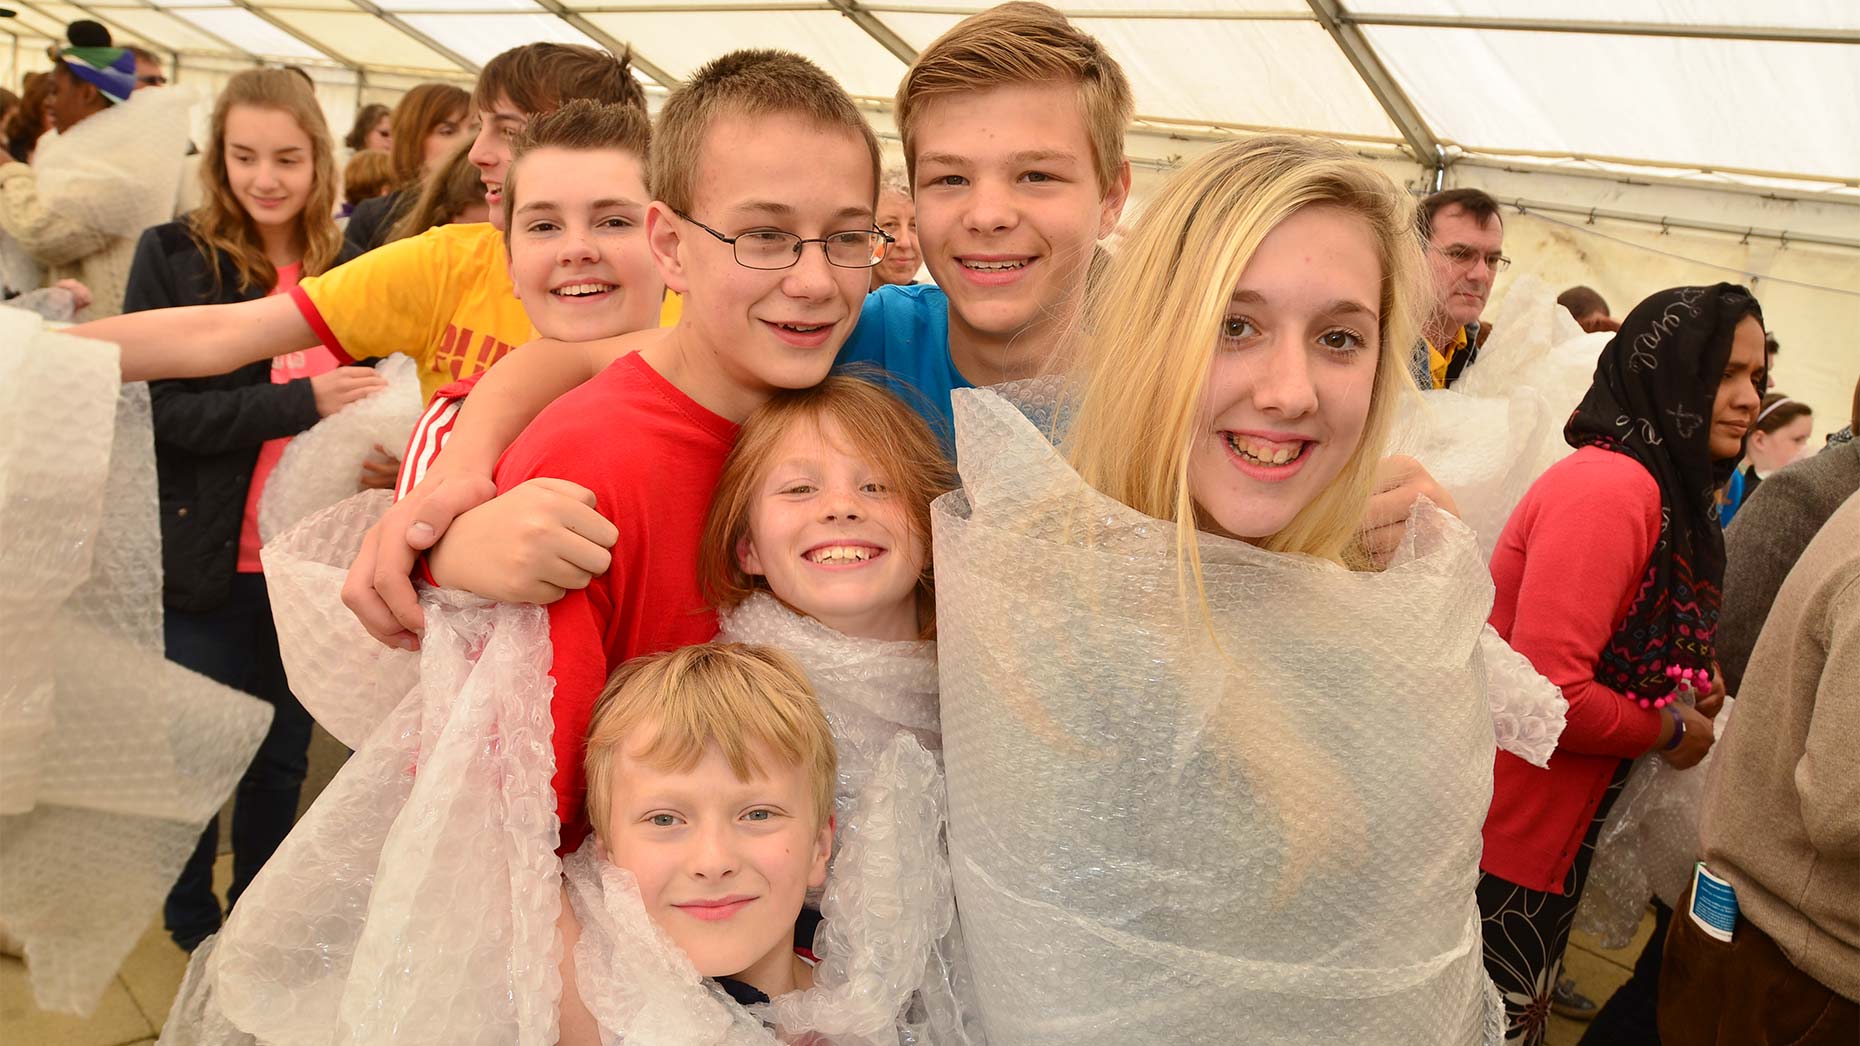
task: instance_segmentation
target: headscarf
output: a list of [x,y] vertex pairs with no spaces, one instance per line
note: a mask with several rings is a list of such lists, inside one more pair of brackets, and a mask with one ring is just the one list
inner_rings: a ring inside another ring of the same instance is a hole
[[133,53],[127,50],[108,46],[70,46],[55,51],[54,56],[73,76],[96,87],[106,100],[112,105],[126,102],[136,86],[135,61]]
[[1757,300],[1742,286],[1722,283],[1708,287],[1681,287],[1658,292],[1636,306],[1601,353],[1591,387],[1565,427],[1565,438],[1573,447],[1596,446],[1634,458],[1654,477],[1661,494],[1661,519],[1658,538],[1625,618],[1601,652],[1596,679],[1645,707],[1664,706],[1684,682],[1709,690],[1725,560],[1717,506],[1718,492],[1735,469],[1736,459],[1714,460],[1709,447],[1713,408],[1738,323],[1748,315],[1763,321]]

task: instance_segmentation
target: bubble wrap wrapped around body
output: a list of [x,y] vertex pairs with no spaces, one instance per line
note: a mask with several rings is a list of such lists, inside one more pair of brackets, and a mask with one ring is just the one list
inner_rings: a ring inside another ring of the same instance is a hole
[[560,899],[555,810],[547,614],[538,606],[493,604],[453,591],[422,592],[427,629],[418,655],[387,652],[365,636],[333,631],[306,649],[305,623],[341,615],[339,560],[387,504],[388,491],[358,496],[312,516],[264,548],[279,630],[294,687],[327,697],[373,673],[380,686],[359,686],[335,719],[357,750],[253,881],[210,948],[197,953],[161,1038],[164,1043],[391,1044],[546,1046],[555,1041],[559,949],[555,924]]
[[[344,573],[364,535],[392,500],[387,491],[370,491],[315,514],[264,547],[264,560],[286,665],[307,708],[356,752],[249,888],[222,932],[196,958],[162,1036],[165,1044],[278,1044],[552,1044],[556,1033],[558,888],[547,616],[540,607],[491,605],[457,593],[423,591],[428,628],[419,654],[389,651],[367,637],[339,601]],[[849,809],[825,895],[816,990],[778,999],[769,1018],[780,1026],[819,1030],[839,1046],[950,1041],[927,1030],[957,1020],[935,948],[954,922],[947,866],[941,858],[942,794],[935,760],[908,734],[908,744],[868,746],[859,806]],[[934,664],[917,644],[810,644],[802,639],[817,625],[790,616],[764,622],[829,689],[884,714],[920,716],[926,698],[934,715]],[[668,958],[648,959],[631,943],[607,962],[663,974]],[[854,687],[898,683],[899,701],[880,707]],[[901,1024],[898,1016],[915,991],[922,1004]]]
[[838,1046],[889,1046],[950,1041],[929,1028],[899,1023],[899,1014],[919,983],[925,959],[953,920],[947,867],[938,857],[943,809],[937,762],[910,734],[899,732],[873,754],[865,784],[847,818],[821,903],[824,919],[814,945],[822,957],[812,988],[779,996],[767,1004],[743,1008],[703,980],[685,956],[647,916],[631,875],[602,859],[594,837],[565,862],[570,899],[583,930],[575,952],[577,979],[583,1001],[602,1028],[604,1043],[704,1046],[822,1041]]
[[[937,684],[936,644],[931,641],[890,642],[849,637],[785,607],[769,593],[758,593],[721,617],[719,640],[772,645],[793,656],[805,671],[831,725],[837,749],[836,813],[840,824],[834,867],[839,868],[838,844],[846,843],[857,805],[871,785],[876,764],[901,733],[909,735],[933,755],[941,752]],[[918,1042],[954,1044],[979,1038],[970,1009],[971,990],[966,982],[959,928],[947,915],[940,920],[948,926],[918,985],[913,1031]],[[919,826],[928,835],[916,847],[945,883],[948,875],[941,820]],[[886,966],[908,961],[923,967],[923,957],[894,952],[877,957]],[[940,794],[944,786],[939,770],[930,786]],[[948,906],[947,895],[937,904]]]
[[[1474,891],[1495,746],[1484,625],[1494,592],[1471,532],[1436,509],[1417,512],[1405,550],[1385,573],[1363,573],[1204,535],[1201,551],[1216,651],[1197,607],[1179,591],[1174,529],[1089,489],[1023,412],[1052,416],[1038,389],[958,391],[955,412],[964,489],[934,503],[942,719],[950,809],[949,854],[984,1027],[994,1046],[1221,1042],[1478,1044],[1498,1040],[1498,1007],[1482,964]],[[1539,679],[1499,709],[1554,739],[1563,715],[1561,694]]]
[[291,440],[266,482],[261,500],[258,523],[261,540],[268,542],[307,516],[356,494],[362,463],[378,444],[397,456],[401,453],[423,408],[416,362],[397,352],[377,365],[377,373],[388,382],[388,386],[344,407]]
[[150,409],[146,385],[121,386],[116,347],[46,331],[36,315],[0,307],[0,666],[0,921],[0,926],[22,941],[37,1004],[44,1009],[88,1014],[150,922],[209,819],[216,816],[263,738],[272,710],[266,705],[169,662],[163,656],[160,550]]
[[[1576,927],[1599,938],[1605,948],[1624,948],[1631,942],[1651,896],[1674,908],[1689,885],[1694,862],[1701,856],[1699,821],[1713,758],[1710,752],[1699,764],[1681,771],[1653,753],[1638,758],[1600,831],[1576,919]],[[1735,699],[1727,698],[1714,723],[1715,734],[1721,741],[1727,731]]]
[[1545,470],[1572,450],[1563,438],[1563,427],[1591,383],[1597,356],[1611,335],[1584,333],[1543,283],[1527,276],[1516,281],[1495,312],[1491,336],[1451,389],[1425,391],[1405,402],[1389,452],[1415,456],[1456,500],[1462,520],[1473,530],[1488,561],[1509,516],[1528,489]]

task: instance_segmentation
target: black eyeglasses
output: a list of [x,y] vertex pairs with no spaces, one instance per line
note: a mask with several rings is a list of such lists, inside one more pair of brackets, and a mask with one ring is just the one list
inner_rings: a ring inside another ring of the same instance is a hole
[[1462,244],[1454,244],[1444,247],[1432,247],[1436,251],[1457,266],[1470,269],[1478,260],[1483,260],[1491,271],[1495,273],[1503,271],[1511,265],[1512,259],[1498,253],[1483,254],[1475,248]]
[[673,213],[732,247],[736,262],[744,267],[760,270],[780,270],[795,266],[806,244],[820,243],[829,264],[839,267],[858,269],[873,267],[881,261],[894,238],[881,230],[849,230],[818,238],[805,238],[780,230],[757,230],[730,237],[682,212]]

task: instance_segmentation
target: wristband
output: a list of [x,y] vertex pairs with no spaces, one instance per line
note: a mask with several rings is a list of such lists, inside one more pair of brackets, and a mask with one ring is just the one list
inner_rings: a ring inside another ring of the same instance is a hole
[[1683,740],[1686,732],[1685,722],[1676,707],[1669,705],[1667,710],[1673,720],[1674,730],[1670,739],[1663,747],[1663,751],[1674,751]]

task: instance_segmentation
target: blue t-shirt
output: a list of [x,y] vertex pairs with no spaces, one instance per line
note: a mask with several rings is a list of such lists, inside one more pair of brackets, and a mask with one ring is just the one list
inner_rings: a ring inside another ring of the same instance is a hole
[[953,461],[955,455],[951,399],[951,390],[974,387],[957,369],[950,356],[948,340],[948,304],[944,291],[932,284],[882,287],[866,297],[858,324],[837,357],[836,369],[858,364],[879,367],[889,387],[925,418]]

